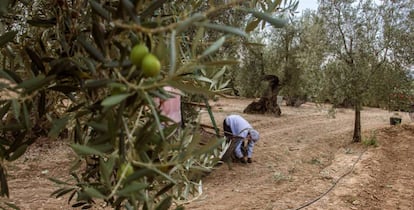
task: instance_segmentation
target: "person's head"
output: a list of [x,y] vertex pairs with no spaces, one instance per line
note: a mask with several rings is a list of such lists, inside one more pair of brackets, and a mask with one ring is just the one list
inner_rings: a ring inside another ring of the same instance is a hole
[[259,132],[253,129],[249,130],[249,133],[250,139],[254,141],[255,142],[257,142],[259,140],[260,136],[259,137]]

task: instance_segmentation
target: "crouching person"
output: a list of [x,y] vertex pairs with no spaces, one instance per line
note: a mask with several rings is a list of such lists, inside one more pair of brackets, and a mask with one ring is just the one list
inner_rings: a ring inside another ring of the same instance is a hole
[[[239,115],[229,115],[224,119],[223,123],[223,127],[224,133],[228,141],[233,140],[237,141],[235,143],[234,154],[237,159],[242,163],[252,163],[252,158],[254,145],[259,139],[259,134],[244,118]],[[244,153],[242,150],[243,144],[246,139],[248,142],[247,147],[247,151]]]

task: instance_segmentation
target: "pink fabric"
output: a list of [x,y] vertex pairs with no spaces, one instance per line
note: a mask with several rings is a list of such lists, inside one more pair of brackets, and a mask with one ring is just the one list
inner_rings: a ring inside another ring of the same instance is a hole
[[177,89],[169,86],[165,86],[164,89],[165,90],[174,97],[166,100],[161,100],[160,103],[159,107],[162,115],[166,116],[172,120],[177,123],[180,123],[182,119],[181,118],[181,98],[180,91]]

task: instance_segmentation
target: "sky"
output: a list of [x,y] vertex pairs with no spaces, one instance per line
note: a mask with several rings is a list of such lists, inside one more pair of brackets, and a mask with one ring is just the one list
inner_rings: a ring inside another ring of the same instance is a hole
[[[298,12],[301,12],[306,9],[311,9],[316,10],[318,5],[317,2],[317,0],[299,0]],[[379,4],[382,3],[378,0],[374,0],[375,3]]]
[[303,10],[308,9],[316,10],[318,5],[317,2],[317,0],[299,0],[298,12],[302,12]]

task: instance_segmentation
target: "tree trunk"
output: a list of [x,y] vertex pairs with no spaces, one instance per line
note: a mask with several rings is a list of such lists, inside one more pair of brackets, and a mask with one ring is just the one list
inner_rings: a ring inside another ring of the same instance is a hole
[[281,110],[277,102],[277,98],[279,90],[279,80],[277,76],[272,75],[268,75],[263,79],[269,81],[269,85],[267,89],[259,101],[254,101],[251,103],[245,108],[243,112],[249,114],[273,114],[277,117],[281,115]]
[[356,106],[355,104],[355,120],[354,129],[353,142],[361,142],[361,106],[357,104]]

